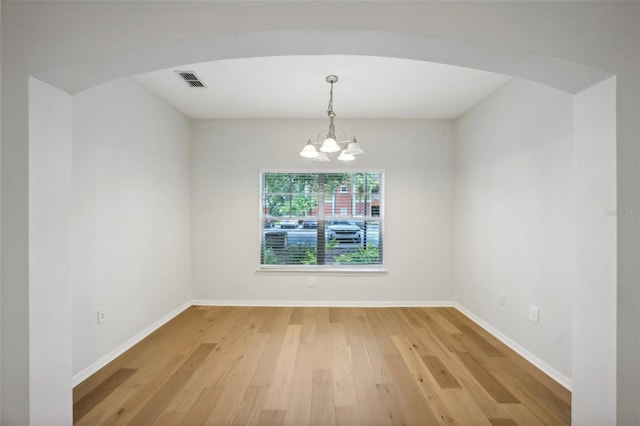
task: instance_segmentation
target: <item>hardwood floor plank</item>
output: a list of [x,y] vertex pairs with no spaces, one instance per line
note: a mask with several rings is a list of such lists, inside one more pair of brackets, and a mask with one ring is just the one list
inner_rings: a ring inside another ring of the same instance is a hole
[[[544,421],[541,417],[537,415],[526,406],[523,404],[500,404],[501,411],[501,415],[494,418],[512,418],[518,425],[535,425],[549,423]],[[564,422],[554,424],[565,424]]]
[[211,413],[217,404],[223,392],[223,389],[213,388],[203,388],[199,395],[192,405],[191,405],[180,423],[180,425],[188,426],[193,425],[205,424]]
[[254,425],[258,424],[268,389],[268,386],[255,386],[249,385],[243,395],[235,417],[231,423],[233,426],[248,425]]
[[401,354],[386,356],[386,360],[390,371],[390,377],[395,389],[402,395],[400,401],[405,411],[405,416],[408,424],[414,425],[438,425],[446,419],[439,419],[429,406],[409,369],[402,358]]
[[386,419],[387,419],[389,424],[394,425],[400,425],[409,424],[404,416],[405,411],[394,385],[385,383],[381,384],[377,384],[376,387],[378,393],[378,397]]
[[194,395],[199,395],[203,389],[210,388],[224,389],[226,385],[229,381],[240,359],[242,349],[246,346],[245,334],[240,335],[237,331],[245,331],[247,329],[240,329],[226,337],[221,337],[222,345],[215,343],[215,348],[204,361],[197,374],[193,375],[184,386],[182,391],[171,400],[168,405],[167,411],[174,411],[178,412],[187,411],[194,403]]
[[298,348],[295,364],[291,388],[286,411],[285,420],[285,425],[298,425],[309,424],[311,415],[312,400],[313,380],[314,343],[301,343]]
[[[379,351],[382,357],[389,355],[394,355],[398,354],[397,350],[390,337],[392,333],[390,331],[387,327],[385,320],[381,314],[385,311],[381,309],[366,310],[366,314],[371,335],[374,338]],[[349,335],[353,333],[347,327],[346,331],[347,335],[347,343],[349,343]]]
[[355,389],[353,382],[352,370],[353,368],[351,353],[346,341],[346,332],[342,323],[333,323],[330,328],[332,352],[332,373],[335,404],[338,406],[352,406],[356,404]]
[[445,347],[448,352],[457,352],[467,350],[458,341],[455,337],[461,337],[462,333],[456,328],[451,325],[455,330],[457,332],[448,332],[441,324],[444,319],[443,317],[441,322],[435,320],[437,310],[433,312],[429,311],[429,314],[424,316],[423,321],[431,332],[436,338],[439,343]]
[[182,388],[193,372],[183,369],[179,369],[164,383],[142,407],[133,418],[127,423],[130,425],[137,425],[152,424],[162,412],[168,403],[176,394],[180,392]]
[[443,402],[449,409],[454,411],[453,417],[456,422],[460,424],[468,424],[489,426],[490,423],[488,418],[483,410],[479,405],[479,401],[474,398],[471,394],[464,389],[460,388],[452,388],[443,390],[441,397]]
[[285,414],[285,410],[262,410],[258,423],[259,426],[279,426],[284,424]]
[[422,393],[425,400],[433,412],[440,421],[444,423],[460,423],[460,419],[456,419],[457,415],[459,411],[449,406],[443,398],[443,394],[436,381],[413,348],[408,339],[404,336],[393,336],[394,341],[399,350],[403,360],[408,369],[411,373],[416,384]]
[[78,422],[83,416],[93,409],[96,405],[100,403],[116,389],[120,386],[133,374],[137,371],[136,369],[120,368],[96,387],[86,394],[78,401],[73,405],[73,419],[74,423]]
[[121,386],[82,418],[79,424],[93,425],[100,424],[107,424],[112,425],[129,423],[139,411],[162,385],[184,362],[187,357],[180,355],[174,355],[167,363],[154,363],[137,370],[126,383]]
[[416,349],[405,336],[394,336],[394,341],[397,345],[406,364],[412,373],[417,384],[434,412],[439,416],[441,420],[464,424],[488,424],[487,418],[471,396],[464,390],[460,388],[453,388],[443,389],[424,362],[425,357],[421,357]]
[[376,384],[372,368],[368,358],[365,346],[362,342],[352,344],[353,370],[353,378],[359,417],[363,425],[380,425],[388,423],[384,413],[380,406],[378,396]]
[[[363,361],[367,363],[374,384],[386,383],[389,381],[388,376],[388,370],[384,361],[384,356],[380,346],[385,345],[391,340],[388,335],[384,337],[383,331],[379,330],[376,338],[376,333],[370,323],[369,317],[365,312],[348,317],[345,329],[347,333],[349,344],[352,349],[362,347],[364,357]],[[353,366],[358,365],[354,359]],[[360,312],[358,309],[353,312]],[[381,311],[377,308],[377,312]]]
[[304,316],[304,308],[300,307],[296,307],[295,309],[294,307],[290,318],[289,323],[291,325],[297,324],[298,325],[302,325]]
[[274,332],[266,333],[269,337],[267,345],[263,351],[263,355],[256,367],[251,383],[254,386],[268,386],[279,359],[281,349],[284,341],[287,324],[283,325],[282,329],[277,328]]
[[291,316],[292,308],[270,307],[264,307],[264,319],[258,331],[264,333],[270,333],[279,330],[282,325],[282,321],[285,320],[287,325]]
[[234,419],[241,400],[238,396],[243,394],[251,381],[256,366],[268,341],[269,336],[263,333],[259,333],[250,336],[246,344],[237,354],[239,361],[233,371],[229,383],[221,392],[206,422],[210,424],[230,424]]
[[301,325],[288,325],[284,340],[276,367],[271,378],[269,390],[264,407],[265,410],[280,411],[285,412],[292,384],[296,355],[300,343]]
[[491,418],[493,419],[489,419],[489,420],[493,426],[518,426],[518,422],[517,424],[513,419],[509,418]]
[[336,406],[335,409],[336,426],[360,426],[361,424],[358,414],[358,410],[353,406]]
[[300,342],[306,344],[311,344],[315,343],[316,335],[317,334],[316,329],[316,315],[312,313],[307,314],[309,308],[306,308],[304,316],[302,322],[302,328]]
[[244,321],[238,318],[226,329],[226,333],[218,332],[216,349],[207,359],[202,367],[202,374],[195,378],[196,383],[191,383],[190,386],[208,387],[212,387],[220,389],[225,389],[229,386],[236,371],[246,352],[250,350],[251,340],[257,333],[258,328],[250,326]]
[[310,424],[315,425],[324,425],[335,426],[335,403],[333,389],[333,376],[331,370],[314,370],[312,378],[311,408],[310,415]]
[[508,371],[515,375],[525,374],[530,377],[526,379],[536,382],[548,389],[548,391],[561,401],[564,406],[564,410],[570,408],[571,402],[571,392],[520,356],[511,349],[507,347],[501,350],[505,353],[506,360],[502,359],[486,358],[485,362],[489,371]]
[[571,403],[567,399],[567,390],[563,388],[560,392],[554,391],[559,385],[548,377],[542,382],[536,378],[540,376],[541,372],[534,368],[523,369],[518,362],[506,357],[487,357],[482,358],[482,365],[508,389],[519,398],[532,398],[527,402],[528,406],[535,407],[534,411],[538,419],[543,419],[544,422],[559,423],[566,423],[571,421]]
[[425,364],[429,370],[440,386],[442,388],[461,388],[460,384],[437,356],[423,356],[422,359]]
[[475,345],[487,355],[495,357],[502,357],[505,355],[503,353],[486,339],[481,336],[477,333],[470,327],[463,325],[460,329],[467,342],[470,342]]
[[117,422],[118,416],[125,414],[127,401],[132,398],[138,393],[138,389],[134,387],[126,387],[122,386],[114,390],[111,394],[75,423],[75,425],[79,425],[88,426],[114,424],[118,423],[122,424],[124,422]]
[[462,334],[462,332],[453,324],[444,317],[443,318],[441,311],[447,308],[438,309],[440,308],[429,309],[419,308],[423,310],[423,314],[426,318],[426,321],[436,324],[444,331],[449,334]]
[[460,352],[458,355],[469,371],[487,391],[498,403],[516,403],[520,402],[509,390],[488,371],[483,367],[469,354],[465,352]]
[[526,365],[516,362],[511,358],[507,358],[495,363],[487,363],[487,367],[490,371],[495,372],[501,371],[509,374],[515,378],[523,386],[525,386],[535,393],[539,398],[547,402],[552,409],[569,415],[571,406],[570,393],[564,388],[558,389],[559,385],[554,380],[543,380],[549,378],[539,370],[532,369],[530,365]]
[[497,371],[493,373],[497,377],[525,404],[540,418],[546,423],[551,424],[570,424],[570,411],[564,410],[564,405],[558,407],[554,402],[558,400],[555,396],[548,399],[540,396],[541,389],[536,386],[532,389],[527,388],[523,383],[509,374],[501,371]]
[[332,366],[331,327],[328,308],[319,308],[316,314],[315,334],[314,345],[314,356],[313,369],[330,369]]
[[329,320],[330,324],[344,324],[344,318],[345,314],[348,309],[349,308],[329,308]]
[[209,332],[209,329],[215,326],[215,318],[205,310],[197,309],[191,316],[191,320],[186,320],[180,323],[173,324],[175,333],[180,334],[186,326],[194,332],[182,337],[182,342],[175,338],[173,347],[176,349],[176,354],[181,355],[188,355],[194,351],[203,341],[203,337]]
[[182,420],[186,413],[180,412],[163,412],[156,420],[153,424],[153,426],[175,426],[180,424]]

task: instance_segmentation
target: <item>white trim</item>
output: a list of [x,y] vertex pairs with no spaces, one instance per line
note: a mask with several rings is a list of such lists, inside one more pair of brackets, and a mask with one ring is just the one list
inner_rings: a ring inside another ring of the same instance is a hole
[[192,301],[192,305],[203,306],[228,306],[273,307],[361,307],[363,308],[370,307],[454,307],[453,301],[353,301],[329,301],[307,300],[217,300],[197,299]]
[[114,349],[80,372],[72,377],[72,387],[76,386],[112,361],[156,330],[193,305],[188,301],[181,305],[127,340],[122,344]]
[[[379,211],[377,216],[369,216],[337,215],[335,211],[335,200],[336,192],[332,193],[332,205],[333,213],[329,215],[324,215],[324,204],[326,204],[326,195],[323,204],[318,202],[318,214],[314,216],[291,216],[285,219],[290,220],[342,220],[349,219],[370,221],[378,223],[378,233],[379,241],[378,245],[382,252],[382,264],[354,265],[331,266],[315,265],[258,265],[256,273],[273,272],[279,273],[300,272],[319,274],[338,275],[342,274],[351,275],[360,273],[364,275],[377,274],[388,274],[385,268],[384,243],[385,221],[384,214],[385,206],[386,180],[385,169],[356,168],[352,169],[327,169],[319,170],[306,168],[302,169],[281,169],[265,168],[258,171],[259,194],[258,201],[259,206],[258,211],[259,228],[256,258],[261,261],[263,241],[265,237],[264,223],[266,219],[275,220],[274,216],[270,218],[264,216],[264,175],[268,173],[293,174],[301,173],[310,174],[320,174],[343,173],[349,174],[362,173],[376,173],[380,175],[380,186],[378,194]],[[352,195],[352,214],[354,199]]]
[[259,265],[256,270],[256,274],[285,274],[312,275],[355,276],[360,275],[364,276],[369,275],[387,275],[389,271],[383,268],[363,267],[354,266],[339,268],[329,266],[325,267],[319,266],[295,266],[288,268],[284,265],[273,266],[265,265]]
[[539,358],[515,341],[493,327],[466,308],[456,302],[453,306],[477,324],[502,342],[553,379],[568,390],[572,391],[572,380],[568,377],[544,361]]

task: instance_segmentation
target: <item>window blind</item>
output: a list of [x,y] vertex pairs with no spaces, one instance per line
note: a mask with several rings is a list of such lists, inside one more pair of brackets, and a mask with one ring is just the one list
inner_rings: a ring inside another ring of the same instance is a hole
[[332,268],[353,268],[364,265],[383,265],[383,172],[309,173],[262,172],[261,177],[261,238],[260,265],[266,268],[273,266],[285,266],[290,268],[328,265]]

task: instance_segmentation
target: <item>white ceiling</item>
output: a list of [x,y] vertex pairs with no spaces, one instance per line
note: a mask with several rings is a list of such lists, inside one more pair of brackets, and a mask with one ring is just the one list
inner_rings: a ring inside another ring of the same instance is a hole
[[[509,80],[508,76],[460,67],[403,59],[360,56],[280,56],[272,57],[225,60],[189,65],[144,74],[136,77],[147,88],[173,105],[189,117],[199,119],[209,118],[230,119],[255,118],[325,118],[330,86],[325,80],[326,75],[335,74],[340,78],[334,86],[334,110],[338,118],[405,118],[416,119],[429,118],[440,119],[455,118]],[[175,70],[195,72],[207,88],[191,88],[176,74]]]

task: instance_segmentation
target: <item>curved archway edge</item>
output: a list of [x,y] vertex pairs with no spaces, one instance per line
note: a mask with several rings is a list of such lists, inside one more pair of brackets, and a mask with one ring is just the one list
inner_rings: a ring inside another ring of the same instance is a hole
[[36,74],[35,77],[73,94],[115,79],[179,65],[226,59],[291,55],[318,55],[329,54],[391,57],[440,63],[484,70],[513,76],[538,82],[574,94],[610,77],[611,74],[579,64],[522,50],[457,39],[392,32],[356,30],[324,31],[276,30],[272,31],[244,32],[177,40],[150,46],[124,50],[53,68]]

